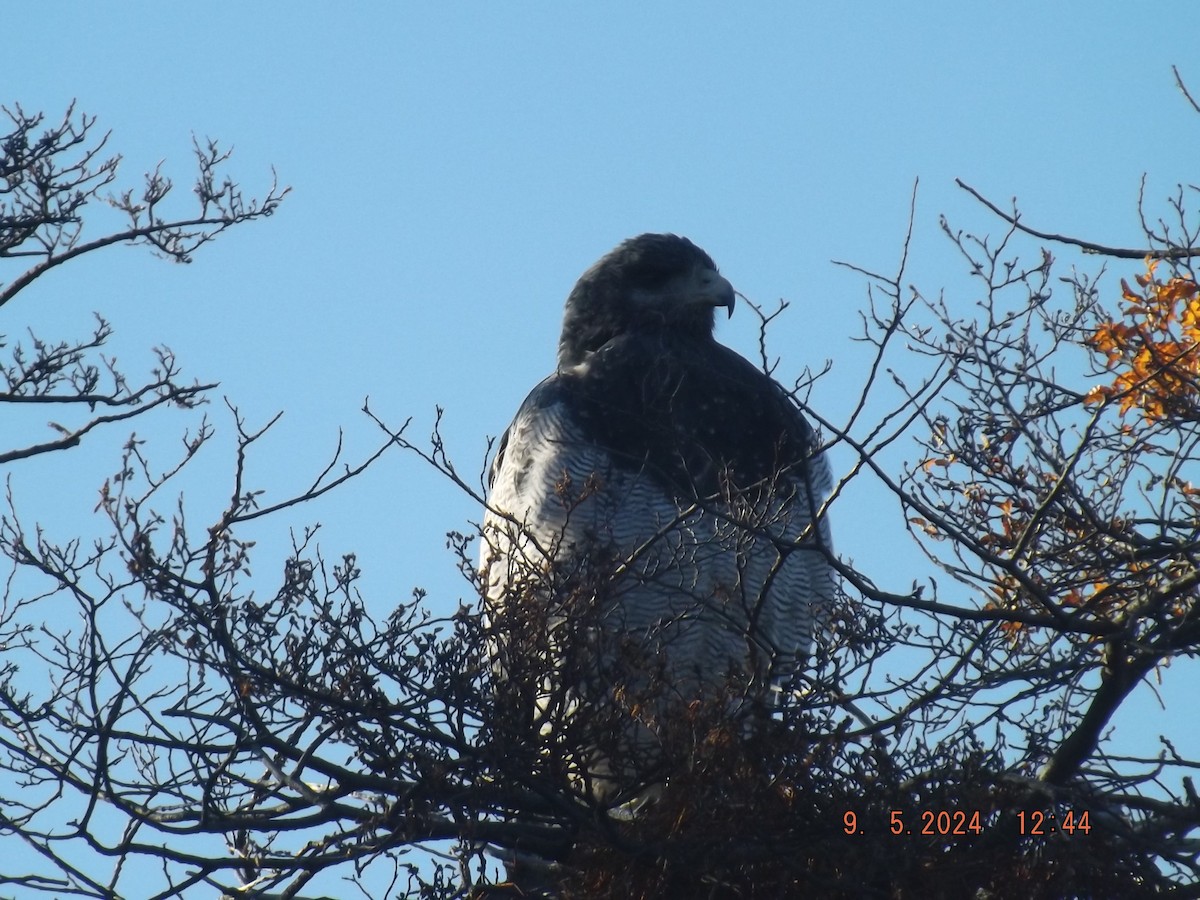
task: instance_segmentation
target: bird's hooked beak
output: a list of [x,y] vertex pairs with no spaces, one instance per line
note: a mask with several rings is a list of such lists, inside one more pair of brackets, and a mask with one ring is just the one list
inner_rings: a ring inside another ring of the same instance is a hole
[[697,301],[713,307],[725,307],[727,311],[727,317],[731,317],[735,307],[735,292],[730,282],[713,269],[705,269],[699,273],[697,288],[694,295]]

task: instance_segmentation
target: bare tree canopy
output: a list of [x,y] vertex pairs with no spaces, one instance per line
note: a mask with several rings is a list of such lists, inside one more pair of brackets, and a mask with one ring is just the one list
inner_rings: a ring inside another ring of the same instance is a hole
[[[475,525],[447,535],[469,602],[454,608],[420,592],[381,616],[362,593],[358,558],[325,559],[310,528],[295,530],[286,559],[260,559],[247,526],[279,522],[400,450],[484,506],[483,490],[448,458],[438,419],[428,440],[362,406],[379,439],[356,457],[342,449],[296,494],[268,502],[250,472],[276,419],[254,426],[229,405],[236,443],[218,515],[200,522],[178,487],[215,429],[205,418],[165,462],[132,437],[99,495],[108,538],[57,540],[11,498],[0,516],[0,554],[7,562],[0,613],[0,844],[20,862],[0,870],[0,887],[30,896],[457,897],[1200,897],[1200,801],[1192,782],[1200,754],[1165,737],[1154,755],[1116,752],[1114,717],[1148,681],[1192,677],[1200,645],[1197,421],[1200,417],[1200,294],[1188,251],[1196,228],[1189,187],[1172,203],[1173,229],[1145,228],[1149,260],[1116,284],[1056,262],[1057,245],[990,201],[980,214],[998,237],[943,227],[966,268],[972,312],[908,285],[908,240],[894,275],[858,270],[869,284],[859,337],[874,353],[854,408],[832,412],[813,401],[824,373],[803,372],[785,385],[843,467],[829,503],[836,521],[854,487],[867,482],[891,496],[871,527],[907,529],[942,575],[918,586],[910,572],[859,572],[850,560],[834,560],[843,583],[799,685],[767,727],[750,735],[730,726],[725,699],[687,704],[655,725],[658,797],[633,816],[618,815],[571,778],[579,748],[599,746],[620,765],[622,715],[657,700],[665,686],[651,673],[617,703],[597,705],[545,730],[532,709],[562,683],[561,666],[588,666],[587,598],[598,604],[614,581],[610,566],[561,582],[580,599],[577,619],[557,624],[537,591],[508,598],[512,617],[484,617]],[[163,210],[172,183],[155,171],[140,190],[105,195],[119,175],[92,118],[69,112],[53,125],[13,108],[0,162],[0,262],[27,267],[0,288],[1,307],[53,266],[114,243],[142,243],[179,262],[230,226],[272,214],[287,189],[250,201],[220,171],[228,156],[211,143],[197,144],[196,215],[171,219]],[[168,405],[199,406],[213,386],[183,380],[173,355],[161,349],[158,368],[138,387],[99,353],[111,331],[101,318],[89,341],[34,338],[4,348],[0,404],[66,405],[88,416],[48,443],[5,433],[4,465],[78,445],[87,433]],[[82,208],[95,199],[113,204],[128,226],[107,236],[85,236]],[[498,679],[488,655],[500,637],[525,667]],[[775,312],[760,313],[762,368],[780,380],[766,346]]]
[[[18,106],[1,109],[11,129],[0,138],[0,261],[16,260],[25,270],[0,282],[0,307],[4,307],[37,279],[65,262],[118,243],[145,245],[167,259],[186,264],[194,252],[233,225],[272,215],[289,190],[273,183],[262,200],[245,199],[239,186],[220,171],[230,156],[213,141],[194,142],[198,173],[193,188],[199,206],[191,217],[167,218],[163,206],[174,185],[158,168],[147,176],[141,189],[107,193],[117,179],[120,155],[105,155],[109,134],[95,134],[96,117],[76,113],[73,104],[56,124],[47,125],[43,113],[30,114]],[[84,436],[99,427],[139,416],[163,404],[194,407],[213,386],[183,382],[175,356],[166,348],[156,348],[158,364],[148,382],[135,386],[99,353],[112,333],[108,322],[98,315],[92,335],[85,341],[44,340],[30,333],[27,344],[17,343],[0,363],[0,403],[109,410],[73,428],[58,426],[60,437],[51,441],[0,448],[0,464],[78,445]],[[83,210],[90,203],[107,204],[124,216],[126,226],[105,235],[85,235]]]

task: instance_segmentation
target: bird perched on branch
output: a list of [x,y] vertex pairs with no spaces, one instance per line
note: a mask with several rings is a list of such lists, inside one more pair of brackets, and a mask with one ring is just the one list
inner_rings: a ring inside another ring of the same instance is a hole
[[[754,703],[769,704],[771,690],[791,680],[809,651],[815,621],[836,590],[829,529],[822,505],[831,487],[830,471],[813,432],[788,392],[764,372],[714,339],[715,309],[733,313],[736,293],[705,252],[685,238],[669,234],[646,234],[624,241],[584,273],[567,298],[555,372],[533,389],[504,433],[490,469],[483,566],[496,667],[502,679],[530,685],[542,734],[567,735],[582,712],[608,705],[647,731],[697,699],[731,692]],[[621,795],[611,766],[599,762],[584,777],[593,795]]]

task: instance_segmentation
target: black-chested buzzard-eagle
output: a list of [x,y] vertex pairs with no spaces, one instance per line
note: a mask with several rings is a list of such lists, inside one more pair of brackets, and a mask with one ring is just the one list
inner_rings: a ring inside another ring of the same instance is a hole
[[[616,673],[598,694],[568,687],[572,699],[557,705],[568,712],[599,697],[621,695],[615,683],[636,681],[639,675],[619,668],[654,668],[659,691],[684,703],[734,683],[758,701],[792,676],[809,651],[815,619],[835,591],[828,521],[821,508],[832,478],[811,429],[784,387],[713,337],[715,309],[734,310],[734,291],[707,254],[682,236],[648,233],[622,243],[583,274],[567,299],[555,372],[532,390],[501,440],[490,470],[483,556],[487,611],[500,632],[492,639],[498,670],[520,667],[514,656],[530,641],[507,641],[518,599],[522,616],[535,615],[554,655],[556,630],[566,628],[574,615],[587,616],[589,639],[571,642],[575,654],[596,654],[567,665],[576,680],[589,671]],[[553,693],[553,670],[543,684],[545,699]]]

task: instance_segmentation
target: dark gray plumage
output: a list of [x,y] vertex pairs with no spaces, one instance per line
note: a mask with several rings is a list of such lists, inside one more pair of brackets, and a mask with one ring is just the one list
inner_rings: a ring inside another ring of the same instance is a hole
[[[832,600],[835,586],[827,518],[817,515],[832,479],[810,428],[784,389],[742,357],[713,340],[715,308],[734,312],[734,291],[706,253],[681,236],[648,234],[627,240],[585,272],[567,298],[556,372],[532,390],[501,441],[490,471],[483,560],[489,612],[502,624],[507,604],[517,593],[544,590],[552,629],[572,615],[571,603],[551,595],[579,566],[605,565],[610,579],[597,627],[606,636],[634,641],[661,664],[667,681],[683,701],[721,686],[732,673],[763,696],[772,684],[790,676],[809,651],[815,615]],[[506,651],[502,632],[496,649],[502,667]]]

